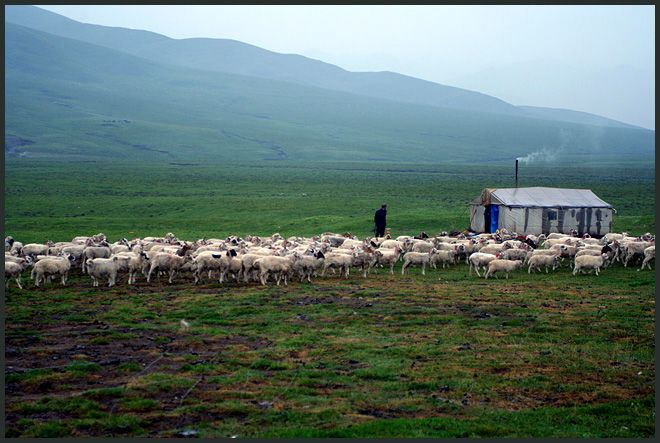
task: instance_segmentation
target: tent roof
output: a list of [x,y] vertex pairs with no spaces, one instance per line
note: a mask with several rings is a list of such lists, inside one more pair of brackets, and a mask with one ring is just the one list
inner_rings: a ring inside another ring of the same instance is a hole
[[589,207],[612,208],[610,204],[602,200],[594,194],[591,190],[585,189],[572,189],[540,187],[530,187],[528,188],[508,188],[486,189],[480,198],[473,200],[472,204],[492,203],[515,207]]

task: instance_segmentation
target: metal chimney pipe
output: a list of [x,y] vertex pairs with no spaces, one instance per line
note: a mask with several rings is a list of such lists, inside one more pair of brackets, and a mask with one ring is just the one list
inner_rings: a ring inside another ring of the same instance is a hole
[[516,159],[515,162],[515,187],[518,188],[518,159]]

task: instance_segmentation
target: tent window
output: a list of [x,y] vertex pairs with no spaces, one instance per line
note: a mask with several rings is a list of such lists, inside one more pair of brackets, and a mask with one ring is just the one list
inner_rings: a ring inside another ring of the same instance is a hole
[[557,218],[557,212],[555,211],[548,211],[547,214],[549,222],[551,220],[556,220]]

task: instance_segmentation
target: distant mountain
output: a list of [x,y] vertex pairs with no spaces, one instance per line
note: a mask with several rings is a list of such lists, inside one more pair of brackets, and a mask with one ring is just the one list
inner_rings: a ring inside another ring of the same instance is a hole
[[[560,107],[576,110],[597,106],[608,119],[594,123],[610,126],[623,125],[649,128],[654,129],[655,103],[655,72],[646,72],[632,66],[595,67],[575,66],[550,59],[542,59],[506,65],[492,66],[471,74],[452,79],[449,83],[470,89],[476,89],[502,98],[511,103],[541,106],[545,108],[558,108],[560,103],[571,103]],[[636,121],[626,120],[625,116],[636,116]],[[625,119],[629,124],[620,122]],[[575,122],[584,122],[581,118]],[[626,85],[625,89],[619,86]],[[579,118],[578,114],[572,116]]]
[[234,40],[198,38],[176,40],[151,32],[81,23],[42,9],[30,6],[9,6],[5,6],[5,21],[19,25],[117,50],[156,62],[201,70],[238,74],[283,81],[401,102],[449,108],[572,122],[584,124],[590,121],[598,125],[621,126],[620,122],[584,113],[559,112],[540,108],[517,107],[497,98],[477,92],[439,84],[392,72],[350,72],[336,66],[296,54],[280,54]]
[[541,107],[525,106],[519,106],[519,108],[525,110],[530,114],[542,119],[553,120],[578,123],[597,126],[605,126],[627,128],[640,128],[637,126],[626,124],[615,120],[584,112],[562,109]]
[[230,167],[232,161],[313,160],[379,160],[421,162],[461,161],[474,162],[508,161],[542,149],[562,150],[562,158],[584,158],[589,155],[604,159],[637,158],[654,159],[654,131],[593,126],[500,114],[405,103],[258,77],[193,69],[158,63],[120,51],[5,22],[5,155],[26,158],[62,158],[111,161],[121,158],[147,162],[211,162]]

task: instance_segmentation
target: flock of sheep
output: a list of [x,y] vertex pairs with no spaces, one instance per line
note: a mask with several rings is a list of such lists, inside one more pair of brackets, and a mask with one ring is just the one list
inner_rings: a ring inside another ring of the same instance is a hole
[[526,265],[528,272],[555,269],[567,262],[575,274],[589,271],[598,275],[602,268],[616,262],[627,265],[641,263],[640,269],[648,268],[655,255],[654,236],[649,234],[633,238],[625,233],[608,233],[600,239],[553,233],[546,236],[518,236],[505,231],[492,234],[450,236],[445,232],[431,238],[423,232],[416,236],[359,239],[349,234],[326,233],[311,238],[299,237],[284,238],[279,234],[263,237],[249,235],[244,238],[233,236],[222,239],[201,239],[193,242],[178,240],[171,232],[164,236],[120,240],[110,244],[103,233],[88,237],[76,237],[69,242],[38,244],[23,244],[10,237],[5,238],[5,286],[12,277],[22,290],[21,274],[31,268],[30,276],[37,287],[57,276],[65,286],[70,269],[78,267],[91,277],[93,287],[107,281],[108,286],[115,285],[119,274],[126,274],[128,285],[135,284],[138,276],[142,275],[148,283],[156,276],[167,275],[170,284],[178,273],[190,275],[196,284],[216,277],[221,284],[230,277],[235,281],[267,283],[271,277],[278,285],[294,277],[310,282],[314,275],[324,276],[328,270],[347,278],[351,268],[358,268],[363,278],[375,267],[386,267],[393,275],[395,263],[402,262],[401,274],[406,274],[411,266],[419,266],[423,275],[427,268],[447,267],[464,262],[480,277],[479,269],[483,270],[485,279],[503,273],[508,277],[511,272]]

